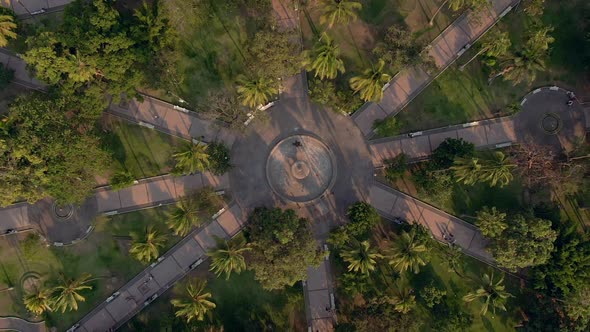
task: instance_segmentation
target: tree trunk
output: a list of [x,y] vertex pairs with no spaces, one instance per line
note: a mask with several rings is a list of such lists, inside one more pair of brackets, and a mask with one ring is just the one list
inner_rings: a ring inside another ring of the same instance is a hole
[[429,22],[429,25],[432,26],[434,21],[434,20],[441,10],[448,2],[450,0],[445,0],[437,10],[432,17]]

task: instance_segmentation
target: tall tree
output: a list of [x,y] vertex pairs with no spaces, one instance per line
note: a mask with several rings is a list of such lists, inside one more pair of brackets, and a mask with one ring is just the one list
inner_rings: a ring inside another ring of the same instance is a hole
[[171,212],[167,222],[168,226],[173,230],[176,235],[181,236],[185,236],[191,231],[193,227],[200,225],[201,221],[199,217],[199,208],[194,200],[190,196],[182,199],[177,203],[175,208]]
[[2,15],[0,12],[0,47],[4,47],[8,45],[8,39],[15,39],[17,35],[15,31],[17,26],[12,15]]
[[280,31],[277,29],[266,30],[258,31],[251,42],[248,46],[247,62],[252,71],[264,76],[276,79],[297,74],[301,68],[301,61],[300,48],[299,44],[293,41],[299,38],[294,31]]
[[322,13],[320,17],[320,24],[325,24],[327,22],[328,28],[332,28],[336,24],[347,24],[351,21],[357,20],[358,16],[358,11],[362,9],[362,3],[350,0],[321,0],[321,7]]
[[432,26],[436,17],[440,12],[443,7],[448,4],[450,9],[454,11],[457,11],[461,9],[469,7],[472,8],[479,9],[486,6],[489,6],[489,0],[444,0],[442,4],[438,7],[436,11],[430,19],[429,24]]
[[189,282],[186,288],[186,293],[183,297],[171,300],[171,304],[176,308],[175,316],[184,318],[188,324],[193,320],[201,321],[204,320],[205,316],[208,312],[216,307],[215,303],[211,301],[211,293],[206,291],[207,282],[196,279],[191,282]]
[[37,315],[41,315],[45,312],[52,311],[52,302],[53,298],[52,296],[53,290],[48,288],[40,287],[36,287],[33,289],[25,293],[23,300],[25,307],[31,312]]
[[479,56],[483,54],[488,58],[494,59],[493,62],[488,61],[487,64],[491,65],[495,65],[495,59],[504,56],[508,53],[510,48],[512,44],[508,32],[501,32],[498,30],[493,30],[492,32],[488,32],[482,39],[479,51],[471,58],[465,63],[458,68],[462,70],[470,63]]
[[388,74],[384,72],[384,66],[385,64],[383,60],[379,60],[376,66],[372,64],[371,68],[365,70],[362,75],[352,77],[349,82],[351,87],[355,93],[359,93],[362,100],[366,101],[379,102],[383,97],[383,86],[392,78]]
[[303,64],[307,70],[311,70],[315,71],[315,76],[324,79],[324,78],[333,79],[337,76],[338,72],[343,73],[345,72],[344,63],[339,57],[339,48],[329,36],[324,32],[319,40],[314,45],[311,51],[305,51],[303,55]]
[[402,314],[406,314],[416,307],[416,303],[415,296],[412,289],[406,285],[401,285],[403,284],[399,283],[394,287],[392,301],[393,302],[395,311],[396,311]]
[[517,166],[501,151],[496,151],[487,157],[479,158],[456,158],[454,164],[451,168],[454,172],[457,182],[462,182],[468,185],[472,185],[479,182],[487,183],[493,187],[497,185],[502,187],[510,183],[513,178],[512,170]]
[[246,262],[244,256],[245,252],[252,249],[246,246],[245,238],[240,236],[229,241],[222,239],[217,239],[217,247],[209,251],[208,256],[211,256],[211,261],[210,270],[214,272],[218,277],[225,273],[226,281],[230,277],[232,272],[240,273],[242,271],[246,269]]
[[375,270],[376,264],[376,259],[384,257],[370,246],[369,242],[365,240],[361,242],[355,241],[346,249],[341,252],[340,255],[344,261],[348,263],[347,271],[355,272],[359,272],[366,275]]
[[388,28],[386,33],[382,42],[377,43],[376,47],[371,51],[374,55],[383,60],[393,73],[405,67],[413,65],[426,64],[433,60],[425,50],[426,44],[417,40],[410,30],[403,26],[399,25],[393,25]]
[[431,161],[437,170],[447,169],[452,166],[453,163],[456,158],[469,158],[473,156],[475,152],[475,148],[474,144],[466,141],[461,138],[459,139],[447,138],[434,150],[431,157]]
[[136,259],[142,262],[147,263],[159,257],[159,251],[164,245],[166,241],[166,236],[158,233],[158,231],[150,227],[146,227],[144,233],[139,235],[136,234],[132,245],[129,251]]
[[420,267],[426,265],[429,260],[429,258],[426,245],[418,238],[415,227],[409,233],[404,231],[402,233],[396,240],[392,242],[386,256],[389,260],[388,263],[402,273],[408,270],[412,271],[415,273],[419,273]]
[[511,217],[511,221],[501,235],[491,239],[491,243],[488,249],[494,257],[499,265],[513,271],[517,269],[545,264],[549,259],[554,248],[554,242],[557,236],[557,232],[551,228],[551,221],[533,217],[526,217],[522,215],[516,215]]
[[475,292],[471,292],[464,296],[463,300],[467,302],[471,302],[478,299],[483,299],[482,307],[480,311],[481,315],[485,315],[488,311],[490,305],[494,314],[496,313],[496,309],[506,311],[505,304],[506,300],[513,295],[506,291],[503,283],[504,277],[500,278],[498,281],[494,281],[494,276],[492,272],[491,276],[484,272],[479,288]]
[[485,206],[481,210],[477,212],[476,220],[476,224],[480,229],[483,235],[491,238],[495,238],[501,235],[502,233],[508,226],[506,222],[506,213],[503,213],[497,210],[496,207],[492,207],[491,209]]
[[253,109],[266,104],[270,101],[271,98],[279,93],[276,81],[265,76],[260,76],[252,79],[241,78],[238,82],[238,96],[244,106],[247,106]]
[[203,172],[209,168],[210,162],[210,157],[207,151],[207,145],[200,143],[194,144],[191,142],[185,144],[176,152],[171,156],[175,159],[176,163],[174,167],[173,173],[178,174],[193,174],[199,172]]
[[271,209],[259,207],[250,214],[246,226],[245,235],[252,248],[249,255],[249,266],[255,272],[255,277],[265,289],[280,289],[284,287],[293,285],[296,281],[305,280],[308,266],[319,264],[322,258],[321,254],[312,235],[309,221],[304,218],[299,218],[293,210],[282,210],[278,208]]
[[67,310],[74,311],[78,310],[78,302],[84,302],[86,298],[79,293],[85,290],[91,290],[93,287],[87,284],[91,281],[91,275],[88,273],[84,273],[76,279],[62,278],[62,284],[55,287],[53,290],[55,297],[52,302],[53,302],[56,310],[61,310],[62,314]]

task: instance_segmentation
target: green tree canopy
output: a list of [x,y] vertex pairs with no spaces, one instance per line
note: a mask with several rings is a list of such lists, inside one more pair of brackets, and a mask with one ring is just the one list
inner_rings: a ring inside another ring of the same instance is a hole
[[481,210],[477,212],[476,220],[476,224],[480,229],[483,235],[491,238],[495,238],[501,235],[504,230],[508,227],[506,220],[506,213],[503,213],[497,210],[496,207],[492,207],[491,209],[485,206]]
[[410,232],[402,231],[401,235],[392,242],[386,257],[389,261],[389,264],[402,273],[409,270],[415,273],[419,273],[421,266],[425,266],[430,259],[425,242],[417,233],[415,226]]
[[28,310],[36,315],[40,315],[45,312],[52,311],[52,296],[53,290],[48,288],[40,287],[36,287],[30,291],[26,292],[23,298],[23,302],[25,306]]
[[84,112],[81,108],[80,100],[76,98],[37,94],[20,96],[11,104],[4,130],[0,132],[0,137],[5,143],[0,149],[0,205],[7,205],[21,199],[33,202],[45,196],[51,196],[59,203],[79,203],[92,194],[95,186],[95,175],[108,170],[110,163],[110,156],[102,150],[98,136],[93,130],[92,125],[83,116]]
[[264,30],[257,32],[252,41],[248,46],[248,54],[247,61],[253,72],[275,79],[294,75],[298,73],[301,67],[300,47],[299,44],[294,42],[298,37],[293,31],[283,32],[276,30]]
[[145,231],[141,234],[134,234],[134,240],[129,251],[136,259],[144,263],[147,263],[159,257],[160,249],[165,245],[166,241],[166,236],[161,234],[156,230],[150,227],[146,227]]
[[388,28],[383,41],[378,43],[372,51],[376,56],[383,60],[390,69],[395,72],[407,66],[422,64],[431,60],[427,52],[423,52],[425,45],[417,41],[406,27],[399,25],[393,25]]
[[376,225],[380,222],[381,218],[377,211],[374,207],[369,204],[365,202],[357,202],[351,205],[350,205],[347,211],[347,216],[350,222],[346,226],[351,235],[358,236],[363,234],[370,230]]
[[14,16],[10,15],[6,15],[0,12],[0,47],[4,47],[8,45],[8,39],[15,39],[17,35],[15,31],[17,26],[14,19]]
[[348,247],[341,251],[340,256],[348,264],[347,268],[349,272],[354,272],[361,273],[366,275],[375,270],[378,258],[384,257],[376,251],[378,250],[371,248],[369,241],[366,240],[361,242],[353,241],[348,246]]
[[255,273],[255,278],[267,289],[278,289],[293,285],[296,281],[305,280],[308,266],[319,264],[322,256],[312,235],[308,219],[298,217],[294,211],[289,209],[284,211],[279,208],[269,208],[257,207],[249,216],[245,231],[246,238],[250,242],[252,249],[250,253],[250,267]]
[[434,150],[431,156],[431,160],[436,169],[447,169],[452,166],[455,158],[469,158],[473,156],[475,152],[475,145],[462,139],[447,138]]
[[228,241],[224,239],[216,239],[217,247],[209,251],[208,256],[211,256],[211,261],[210,270],[214,272],[218,277],[224,274],[228,280],[232,272],[240,273],[242,271],[246,269],[246,262],[243,254],[251,248],[246,246],[245,237],[240,236]]
[[186,293],[179,298],[171,300],[171,304],[176,308],[175,315],[177,317],[181,317],[185,319],[188,324],[193,320],[201,321],[204,320],[205,316],[208,312],[216,307],[215,303],[211,301],[211,293],[206,291],[207,282],[196,279],[189,282],[186,288]]
[[489,156],[479,157],[463,158],[459,157],[455,158],[453,166],[450,167],[454,172],[457,182],[463,182],[464,184],[471,185],[478,183],[486,183],[493,187],[497,185],[502,187],[510,183],[513,178],[512,172],[517,167],[502,151],[496,151]]
[[549,260],[554,249],[554,242],[557,236],[557,232],[551,228],[551,221],[539,218],[531,217],[526,217],[522,215],[516,215],[509,218],[508,227],[500,234],[492,239],[491,243],[488,249],[494,257],[499,265],[513,271],[519,268],[531,267],[544,264]]
[[358,15],[358,11],[362,9],[362,3],[350,0],[322,0],[321,5],[322,13],[320,17],[320,24],[327,24],[328,28],[332,28],[336,24],[347,24],[351,21],[357,20]]
[[76,279],[71,279],[63,277],[60,285],[56,286],[53,290],[55,297],[51,302],[53,302],[56,310],[60,310],[63,314],[66,310],[73,311],[78,310],[78,302],[84,302],[86,298],[79,293],[82,291],[87,290],[91,290],[93,287],[87,284],[91,281],[91,275],[88,273],[84,273]]
[[497,308],[506,312],[505,304],[506,300],[513,296],[506,291],[503,282],[504,278],[503,277],[496,281],[495,282],[493,273],[490,275],[484,272],[479,288],[475,291],[469,293],[463,297],[463,301],[470,302],[479,299],[483,300],[482,306],[480,311],[481,315],[485,315],[488,311],[491,305],[494,315]]
[[279,93],[278,87],[276,81],[265,75],[262,75],[257,77],[248,79],[248,78],[243,77],[238,80],[238,85],[237,90],[239,99],[243,105],[255,109],[268,103],[271,99],[271,98]]
[[210,165],[210,157],[207,151],[207,145],[201,143],[193,144],[192,142],[188,142],[172,155],[176,162],[173,172],[175,174],[192,174],[206,171]]
[[182,199],[177,203],[175,208],[170,213],[167,224],[174,232],[177,236],[186,236],[191,231],[193,227],[200,225],[202,221],[199,215],[200,210],[195,200],[190,195]]
[[361,75],[353,77],[349,80],[350,87],[354,90],[355,93],[359,93],[362,100],[369,102],[379,102],[383,97],[383,87],[391,78],[390,74],[385,73],[384,68],[385,64],[383,60],[379,60],[377,64],[372,66],[364,71]]

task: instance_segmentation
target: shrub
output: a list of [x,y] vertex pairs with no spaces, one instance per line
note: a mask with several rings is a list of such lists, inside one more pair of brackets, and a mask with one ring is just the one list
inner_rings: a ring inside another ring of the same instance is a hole
[[386,160],[385,163],[386,167],[385,171],[385,175],[388,181],[393,182],[402,177],[407,169],[407,157],[403,152],[394,158]]
[[230,151],[223,143],[213,142],[207,145],[207,153],[209,156],[209,169],[213,174],[217,175],[221,175],[227,172],[231,169],[230,158]]
[[216,193],[212,187],[206,187],[194,193],[190,199],[194,200],[198,210],[205,211],[208,215],[212,215],[218,212],[223,206],[224,202],[222,197]]
[[11,69],[7,67],[2,63],[0,63],[0,89],[7,87],[14,78],[14,70]]
[[431,160],[435,169],[439,170],[443,169],[447,169],[452,166],[454,161],[456,157],[468,158],[473,156],[475,152],[475,147],[472,143],[464,141],[461,137],[461,139],[448,138],[440,144],[432,153]]
[[130,186],[134,184],[135,178],[127,171],[119,171],[112,176],[110,182],[111,188],[116,191]]

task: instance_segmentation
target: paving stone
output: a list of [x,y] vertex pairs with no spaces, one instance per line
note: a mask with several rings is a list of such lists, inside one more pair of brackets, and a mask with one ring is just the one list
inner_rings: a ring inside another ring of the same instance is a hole
[[177,247],[172,255],[182,269],[188,269],[192,264],[205,255],[205,251],[201,247],[194,239],[191,239],[180,247]]
[[218,221],[213,221],[204,228],[194,237],[196,241],[200,244],[200,246],[206,250],[216,247],[216,243],[215,238],[216,237],[227,239],[228,235],[225,232],[217,222]]

